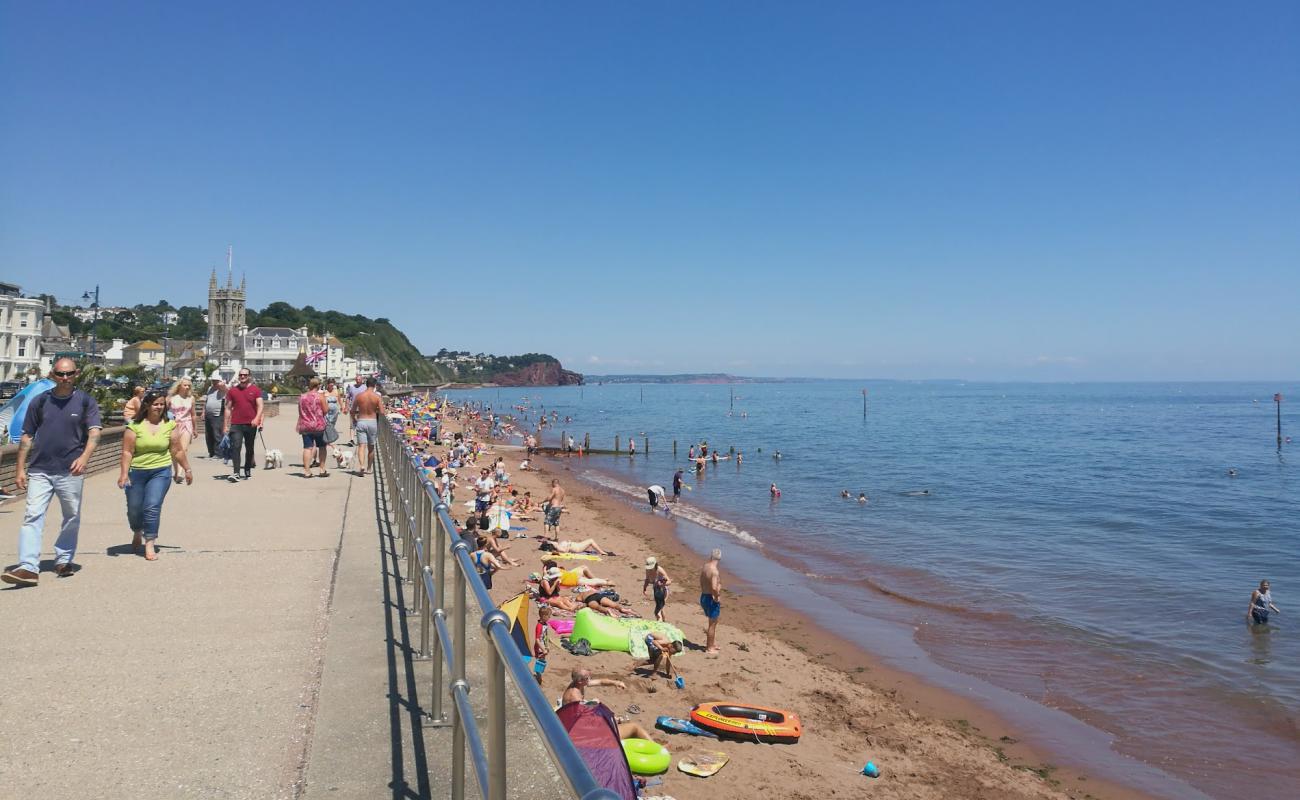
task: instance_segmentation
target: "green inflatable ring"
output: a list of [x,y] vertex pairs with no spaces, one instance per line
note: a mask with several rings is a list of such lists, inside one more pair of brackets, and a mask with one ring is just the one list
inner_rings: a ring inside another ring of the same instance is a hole
[[635,738],[622,740],[622,747],[632,772],[639,775],[656,775],[664,772],[669,768],[671,761],[671,755],[667,748],[653,741]]

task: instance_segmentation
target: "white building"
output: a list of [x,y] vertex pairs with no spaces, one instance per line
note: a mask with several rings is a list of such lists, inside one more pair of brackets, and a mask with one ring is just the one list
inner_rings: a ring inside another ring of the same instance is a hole
[[274,380],[290,371],[299,353],[307,353],[310,341],[306,328],[294,329],[278,327],[259,327],[251,329],[244,328],[240,331],[243,368],[248,368],[257,382]]
[[40,367],[42,328],[45,306],[41,299],[21,297],[21,287],[15,284],[0,283],[0,380],[25,380],[29,370]]

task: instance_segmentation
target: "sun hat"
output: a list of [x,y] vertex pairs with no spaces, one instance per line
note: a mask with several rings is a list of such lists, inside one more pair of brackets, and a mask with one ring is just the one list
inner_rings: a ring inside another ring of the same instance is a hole
[[646,559],[645,563],[645,567],[648,569],[653,568],[657,566],[657,559],[652,556]]
[[546,579],[553,580],[562,577],[562,571],[558,567],[554,567],[547,570],[545,574]]

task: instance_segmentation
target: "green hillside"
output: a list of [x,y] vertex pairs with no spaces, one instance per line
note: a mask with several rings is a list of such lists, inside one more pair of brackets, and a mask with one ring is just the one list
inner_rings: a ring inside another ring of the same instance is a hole
[[447,381],[446,373],[424,358],[406,336],[385,318],[371,319],[361,315],[350,315],[335,311],[321,311],[309,306],[298,309],[285,302],[274,302],[261,311],[247,310],[247,323],[249,327],[264,326],[278,326],[296,329],[305,326],[312,335],[319,335],[328,331],[345,344],[349,355],[364,352],[371,354],[384,366],[389,375],[406,379],[414,383],[437,383]]

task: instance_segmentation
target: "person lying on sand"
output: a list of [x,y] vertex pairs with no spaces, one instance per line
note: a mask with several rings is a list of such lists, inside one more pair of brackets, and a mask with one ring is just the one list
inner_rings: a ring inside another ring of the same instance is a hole
[[598,578],[591,573],[588,567],[584,565],[565,569],[561,580],[565,585],[574,586],[582,585],[594,587],[613,586],[614,582],[608,579]]
[[631,608],[620,604],[612,600],[603,592],[598,591],[584,595],[581,599],[588,609],[614,618],[633,617],[639,616]]
[[559,553],[578,554],[593,553],[599,555],[615,555],[614,553],[604,550],[593,539],[589,538],[581,541],[543,541],[539,546],[540,550]]

